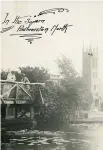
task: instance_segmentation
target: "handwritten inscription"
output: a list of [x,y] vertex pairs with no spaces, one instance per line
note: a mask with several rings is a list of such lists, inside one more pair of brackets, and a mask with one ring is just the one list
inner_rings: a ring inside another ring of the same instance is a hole
[[7,13],[6,13],[5,17],[2,23],[3,26],[6,26],[2,28],[0,32],[3,33],[10,31],[13,29],[15,29],[15,33],[10,34],[10,36],[18,36],[23,38],[29,42],[31,45],[34,40],[34,39],[38,39],[42,38],[44,34],[50,33],[50,35],[53,35],[55,32],[60,31],[64,32],[65,33],[67,32],[68,28],[69,27],[73,26],[72,24],[68,24],[67,22],[61,25],[61,24],[57,22],[58,23],[51,26],[52,27],[48,26],[45,26],[47,20],[45,19],[41,19],[41,16],[46,17],[43,15],[52,14],[62,13],[64,12],[68,13],[69,11],[68,9],[64,8],[55,8],[46,10],[40,12],[39,14],[35,15],[20,16],[18,15],[11,20],[9,19],[9,15],[11,14]]

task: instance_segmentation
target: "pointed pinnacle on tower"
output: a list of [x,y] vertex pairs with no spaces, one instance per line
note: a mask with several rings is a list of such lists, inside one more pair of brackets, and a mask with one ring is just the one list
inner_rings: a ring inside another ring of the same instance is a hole
[[89,52],[92,53],[91,43],[89,47]]

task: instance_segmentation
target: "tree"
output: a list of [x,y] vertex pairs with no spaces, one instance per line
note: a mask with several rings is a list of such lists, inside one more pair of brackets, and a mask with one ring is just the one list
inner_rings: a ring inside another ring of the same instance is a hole
[[[16,81],[21,81],[22,75],[21,74],[24,73],[31,83],[36,82],[44,82],[50,78],[50,76],[47,70],[48,69],[46,69],[42,67],[43,68],[36,67],[32,67],[28,66],[26,67],[19,67],[19,68],[21,72],[22,73],[20,73],[17,71],[11,70],[15,73],[16,79]],[[1,78],[2,80],[6,80],[7,76],[7,75],[9,71],[6,71],[2,70],[1,73]]]
[[[7,78],[7,76],[9,72],[9,70],[4,71],[6,70],[2,70],[0,74],[1,78],[1,80],[6,80]],[[16,79],[17,81],[21,81],[21,73],[20,73],[17,71],[11,70],[15,73]]]
[[8,71],[1,70],[1,71],[0,75],[2,80],[6,80],[8,72]]
[[43,68],[42,66],[42,68],[36,67],[32,67],[28,66],[26,67],[20,67],[18,68],[22,71],[20,72],[23,73],[27,76],[31,83],[36,82],[44,82],[49,79],[50,76],[47,70],[48,69]]
[[56,62],[58,66],[58,67],[60,70],[61,75],[66,78],[67,77],[74,77],[78,74],[77,73],[72,64],[71,60],[69,60],[66,56],[62,55],[62,59],[57,59]]
[[61,85],[66,88],[66,90],[70,89],[71,87],[73,92],[73,88],[75,92],[74,92],[75,94],[78,93],[77,95],[79,96],[79,101],[81,98],[83,103],[83,99],[85,99],[87,103],[89,101],[90,103],[89,104],[93,103],[92,102],[92,96],[89,90],[88,90],[86,85],[82,77],[79,77],[71,62],[67,57],[63,56],[62,55],[62,59],[58,59],[57,62],[59,68],[63,77],[63,80],[61,80]]
[[70,60],[64,56],[63,55],[62,59],[59,59],[56,61],[60,70],[61,74],[64,77],[60,80],[60,84],[54,85],[50,83],[48,87],[47,88],[47,96],[46,96],[48,100],[49,108],[48,115],[49,113],[49,118],[51,118],[53,119],[49,119],[52,120],[54,119],[50,116],[59,116],[57,117],[56,118],[56,123],[60,125],[63,124],[68,123],[68,121],[75,119],[76,115],[74,114],[80,113],[85,110],[89,110],[90,106],[92,102],[92,96],[90,92],[88,90],[84,82],[82,77],[78,77],[77,74],[77,73],[72,64]]
[[[44,116],[47,127],[52,127],[55,129],[56,126],[58,130],[62,125],[67,124],[68,124],[68,122],[76,117],[75,114],[85,110],[89,110],[92,102],[92,96],[90,92],[85,85],[82,77],[78,77],[77,75],[78,75],[70,60],[64,56],[62,56],[62,59],[59,59],[56,61],[60,70],[61,74],[63,78],[59,81],[59,84],[55,84],[52,82],[47,82],[49,80],[50,76],[48,72],[45,68],[33,67],[28,66],[26,67],[20,67],[21,72],[19,73],[15,71],[17,81],[19,81],[21,80],[21,73],[26,74],[31,83],[33,82],[46,82],[46,86],[43,89],[41,86],[41,89],[43,96],[45,104],[49,104],[48,105],[44,114]],[[36,89],[40,87],[34,87],[31,92],[35,100],[35,96],[37,96],[38,97],[37,101],[38,103],[39,96]],[[7,72],[3,71],[2,70],[1,76],[2,78],[0,79],[5,79],[7,75]]]

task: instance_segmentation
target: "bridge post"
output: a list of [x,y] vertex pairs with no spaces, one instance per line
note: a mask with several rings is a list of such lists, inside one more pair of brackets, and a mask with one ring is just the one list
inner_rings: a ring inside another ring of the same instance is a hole
[[15,118],[17,118],[17,112],[18,110],[16,104],[15,106]]
[[32,105],[30,108],[30,118],[33,119],[34,117],[34,109]]
[[9,104],[7,104],[6,109],[6,119],[10,118],[9,117]]

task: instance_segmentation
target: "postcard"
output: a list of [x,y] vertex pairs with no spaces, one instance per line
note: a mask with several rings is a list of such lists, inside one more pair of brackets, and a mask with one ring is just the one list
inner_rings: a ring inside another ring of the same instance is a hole
[[0,90],[1,92],[0,98],[1,110],[1,149],[4,150],[103,150],[103,73],[103,2],[97,1],[29,1],[1,1],[1,26],[0,30],[1,40],[1,68],[0,72],[1,78],[0,82],[1,86]]

